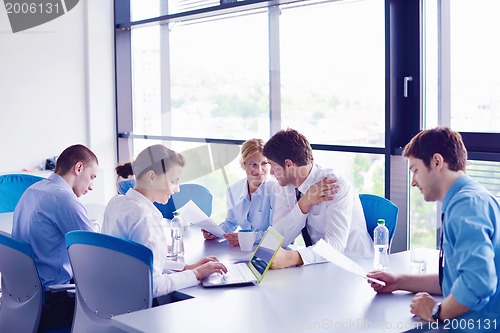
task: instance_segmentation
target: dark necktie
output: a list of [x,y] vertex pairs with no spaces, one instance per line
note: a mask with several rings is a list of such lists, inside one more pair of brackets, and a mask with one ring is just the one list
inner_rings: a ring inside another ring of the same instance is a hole
[[[307,228],[307,220],[306,218],[306,223],[304,227],[301,232],[306,246],[308,247],[312,245],[313,245],[309,234]],[[296,197],[297,201],[298,202],[302,195],[302,193],[297,189],[299,188],[295,188]]]
[[444,213],[442,213],[441,216],[441,222],[442,220],[440,231],[440,236],[439,255],[439,283],[441,290],[442,288],[443,273],[444,261],[443,240],[444,228]]

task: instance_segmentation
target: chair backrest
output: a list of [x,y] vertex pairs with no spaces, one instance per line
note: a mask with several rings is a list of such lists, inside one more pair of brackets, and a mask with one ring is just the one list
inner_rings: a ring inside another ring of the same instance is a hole
[[36,267],[34,261],[34,254],[29,244],[0,234],[0,265],[2,292],[0,311],[0,328],[2,332],[37,332],[40,319],[43,300],[43,291]]
[[367,230],[373,240],[373,232],[379,219],[381,218],[385,220],[385,224],[389,231],[389,239],[392,240],[397,225],[398,213],[399,210],[397,206],[389,200],[383,197],[371,194],[360,194],[359,196],[362,204],[366,222]]
[[[213,196],[207,188],[198,184],[189,184],[180,184],[180,191],[173,194],[168,202],[165,204],[155,202],[154,204],[166,219],[172,219],[174,211],[180,208],[190,200],[193,200],[206,215],[210,216],[212,212],[212,208]],[[129,189],[134,187],[135,181],[134,179],[127,179],[118,183],[118,194],[125,194]]]
[[126,194],[126,192],[130,189],[134,187],[135,183],[135,179],[131,178],[132,179],[126,179],[119,182],[118,182],[117,186],[117,190],[118,194]]
[[19,200],[26,189],[33,184],[45,178],[26,174],[8,174],[6,175],[0,175],[0,213],[13,212]]
[[210,216],[212,212],[212,208],[213,196],[209,190],[202,185],[196,184],[180,184],[180,191],[173,194],[168,202],[164,205],[157,203],[154,204],[162,213],[165,218],[172,219],[173,217],[173,212],[180,208],[184,205],[191,199],[207,216]]
[[107,235],[86,231],[73,231],[66,234],[66,243],[71,264],[76,288],[76,303],[75,316],[73,321],[72,332],[112,332],[116,330],[111,323],[111,317],[121,314],[152,307],[152,278],[153,256],[151,250],[140,244],[127,240]]

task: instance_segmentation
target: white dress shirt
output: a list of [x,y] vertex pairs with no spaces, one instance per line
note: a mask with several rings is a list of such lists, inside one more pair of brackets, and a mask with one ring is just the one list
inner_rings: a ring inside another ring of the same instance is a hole
[[[281,194],[276,196],[272,226],[286,238],[282,246],[287,246],[295,240],[307,222],[307,229],[313,244],[323,239],[339,251],[351,257],[363,257],[368,258],[373,256],[373,244],[367,230],[363,211],[358,193],[353,184],[343,177],[336,174],[330,169],[323,169],[314,164],[310,173],[306,179],[298,188],[301,193],[305,194],[310,187],[325,177],[332,178],[338,178],[339,191],[331,201],[324,201],[312,206],[308,214],[303,214],[297,203],[294,185],[287,185],[281,188]],[[305,265],[324,261],[324,259],[313,251],[313,246],[298,250]]]
[[223,230],[228,233],[235,231],[238,226],[244,229],[248,229],[255,230],[256,234],[256,243],[260,241],[264,233],[270,225],[271,221],[274,203],[274,190],[275,186],[279,186],[275,180],[270,178],[266,179],[252,195],[251,201],[248,191],[248,185],[247,178],[244,178],[229,187],[226,192],[227,204],[227,218],[219,225]]
[[153,253],[153,298],[170,293],[177,290],[196,285],[198,282],[193,271],[189,270],[171,274],[167,274],[167,270],[177,269],[182,270],[185,265],[180,263],[171,262],[166,260],[167,252],[167,243],[166,226],[162,215],[152,202],[134,189],[130,189],[125,195],[118,195],[112,198],[106,207],[102,229],[103,233],[137,242],[149,248]]

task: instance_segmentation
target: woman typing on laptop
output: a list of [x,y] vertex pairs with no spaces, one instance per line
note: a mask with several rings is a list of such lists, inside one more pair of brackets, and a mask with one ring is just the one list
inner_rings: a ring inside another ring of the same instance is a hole
[[[228,211],[226,219],[219,225],[225,232],[224,236],[232,246],[239,246],[238,233],[233,232],[238,228],[255,230],[256,238],[255,242],[258,243],[267,229],[270,225],[272,214],[272,208],[274,204],[274,193],[273,189],[277,184],[275,180],[269,177],[269,164],[266,159],[262,154],[264,144],[264,140],[254,138],[244,142],[241,149],[241,167],[246,171],[246,177],[232,185],[228,188],[226,194]],[[214,239],[217,237],[203,229],[202,231],[205,239]]]
[[[162,145],[153,145],[142,151],[133,162],[118,166],[116,170],[121,177],[128,178],[131,174],[135,175],[135,186],[124,195],[118,195],[111,199],[106,208],[102,229],[103,233],[127,239],[142,244],[151,249],[153,253],[153,295],[156,299],[155,305],[164,303],[158,297],[169,294],[174,291],[195,285],[203,278],[213,273],[224,273],[228,270],[214,257],[206,257],[191,265],[173,262],[167,262],[167,243],[162,213],[152,204],[156,202],[166,204],[172,194],[179,191],[179,182],[184,164],[184,157]],[[180,271],[170,274],[163,274],[166,269]]]

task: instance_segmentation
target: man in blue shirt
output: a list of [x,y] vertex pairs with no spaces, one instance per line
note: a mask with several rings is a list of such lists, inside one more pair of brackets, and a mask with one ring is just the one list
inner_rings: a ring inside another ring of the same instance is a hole
[[[403,154],[408,160],[409,168],[413,175],[411,185],[419,188],[426,201],[442,201],[442,235],[440,243],[440,274],[428,275],[401,275],[397,276],[384,272],[376,272],[368,275],[387,282],[385,288],[373,282],[372,287],[378,292],[384,293],[399,290],[417,292],[410,306],[411,312],[426,321],[439,321],[453,329],[458,327],[465,331],[497,331],[500,326],[500,288],[498,281],[500,270],[500,205],[490,193],[466,174],[467,152],[460,134],[444,127],[440,127],[423,131],[416,135],[404,149]],[[444,299],[440,304],[430,294],[443,295]]]
[[16,207],[13,220],[12,237],[26,242],[30,244],[35,255],[35,262],[45,293],[45,299],[40,324],[40,329],[50,329],[71,326],[74,309],[74,297],[69,297],[66,292],[54,293],[48,292],[48,286],[56,284],[69,284],[73,277],[65,242],[65,234],[70,231],[77,230],[93,230],[88,218],[86,210],[78,198],[92,190],[98,167],[98,160],[94,153],[83,145],[74,145],[65,149],[58,158],[55,171],[46,179],[34,184],[28,188],[22,196]]

